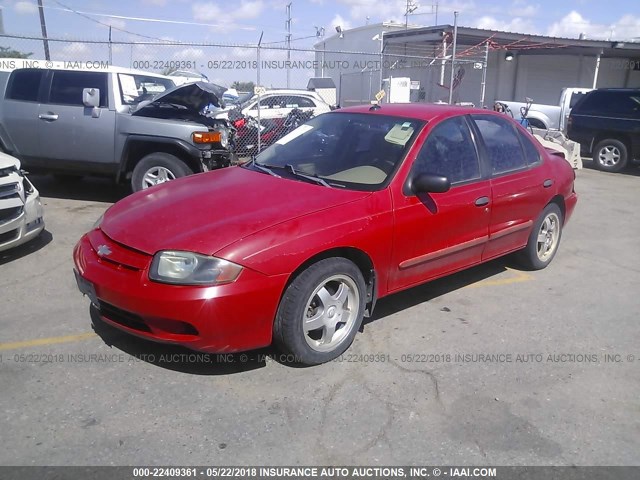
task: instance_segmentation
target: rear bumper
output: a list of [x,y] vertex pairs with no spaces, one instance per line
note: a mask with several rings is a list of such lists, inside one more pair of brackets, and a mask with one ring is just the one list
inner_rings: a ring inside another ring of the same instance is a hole
[[268,346],[271,342],[273,321],[282,290],[286,281],[286,275],[270,277],[245,268],[235,283],[213,287],[168,285],[150,281],[148,277],[149,255],[145,267],[140,269],[122,266],[99,257],[86,234],[74,248],[74,261],[79,277],[78,283],[82,292],[89,295],[96,306],[102,319],[107,323],[130,334],[157,342],[176,344],[195,350],[216,353],[243,351]]

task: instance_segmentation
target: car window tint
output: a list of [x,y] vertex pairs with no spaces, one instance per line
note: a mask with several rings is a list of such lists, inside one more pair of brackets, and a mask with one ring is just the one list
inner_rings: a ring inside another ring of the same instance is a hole
[[492,165],[492,170],[494,174],[498,174],[523,168],[527,165],[521,144],[518,139],[514,126],[507,120],[495,116],[483,115],[474,115],[473,118],[480,131],[483,140],[486,146],[488,155]]
[[539,152],[534,144],[532,139],[528,136],[518,130],[518,134],[520,138],[524,151],[526,159],[528,165],[535,165],[541,162],[541,157]]
[[6,96],[7,99],[26,101],[37,101],[41,81],[45,71],[40,69],[25,69],[23,70],[17,70],[12,73],[10,78]]
[[480,178],[480,171],[477,153],[466,122],[463,117],[456,117],[444,121],[436,126],[430,133],[419,153],[413,166],[414,172],[435,174],[445,176],[453,183],[458,183]]
[[107,107],[107,77],[106,73],[94,72],[62,71],[54,71],[49,102],[55,104],[72,105],[83,106],[82,95],[83,88],[96,88],[100,89],[100,107]]
[[640,111],[640,95],[636,92],[610,91],[594,91],[587,95],[584,99],[577,107],[579,113],[603,115],[626,115],[637,116]]

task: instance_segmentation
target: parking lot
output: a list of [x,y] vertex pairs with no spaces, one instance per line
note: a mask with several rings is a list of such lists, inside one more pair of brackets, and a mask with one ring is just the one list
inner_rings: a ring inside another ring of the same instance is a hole
[[640,460],[640,357],[638,313],[640,309],[640,212],[636,205],[640,188],[640,168],[616,175],[594,171],[586,160],[585,169],[577,172],[578,208],[564,231],[559,253],[547,270],[524,272],[505,258],[382,300],[349,351],[340,360],[312,368],[298,368],[271,350],[228,356],[205,355],[135,339],[103,326],[92,330],[89,301],[78,293],[72,273],[72,247],[110,204],[128,193],[105,180],[87,179],[70,188],[45,175],[31,177],[44,199],[46,230],[35,242],[0,255],[0,403],[4,447],[0,452],[1,465],[225,465],[294,464],[637,465]]

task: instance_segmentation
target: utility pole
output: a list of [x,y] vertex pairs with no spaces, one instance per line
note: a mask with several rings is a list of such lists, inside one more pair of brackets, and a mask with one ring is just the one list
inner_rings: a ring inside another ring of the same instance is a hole
[[287,14],[286,27],[287,33],[286,37],[287,55],[287,68],[286,66],[287,73],[286,78],[287,88],[290,88],[290,71],[291,49],[291,9],[292,3],[288,3],[286,9]]
[[113,65],[112,56],[112,28],[110,24],[109,29],[109,64],[110,66]]
[[[435,21],[434,25],[438,26],[438,0],[436,0],[435,5]],[[433,11],[433,7],[432,5],[432,9]]]
[[455,64],[455,59],[457,39],[457,20],[459,12],[454,10],[454,26],[453,41],[451,61],[450,83],[449,88],[449,96],[448,103],[452,105],[453,95],[453,88]]
[[43,7],[42,0],[38,0],[39,17],[40,17],[42,35],[43,39],[44,48],[45,60],[50,61],[50,54],[48,41]]
[[482,75],[481,92],[481,108],[485,108],[485,103],[486,83],[488,66],[489,50],[489,41],[487,41],[485,48],[485,53],[483,69]]

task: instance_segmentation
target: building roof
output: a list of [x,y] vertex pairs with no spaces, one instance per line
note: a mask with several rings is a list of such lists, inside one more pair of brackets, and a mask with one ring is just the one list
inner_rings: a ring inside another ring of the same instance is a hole
[[318,77],[316,78],[311,78],[308,83],[307,89],[311,89],[336,88],[335,84],[332,78],[326,78],[328,77],[322,78]]
[[[493,49],[507,49],[528,54],[539,54],[578,55],[582,54],[593,55],[600,53],[606,57],[619,57],[640,56],[640,42],[634,41],[581,39],[502,31],[458,26],[457,31],[457,44],[462,45],[481,45],[489,40]],[[420,44],[429,44],[440,43],[445,35],[453,36],[454,26],[446,24],[437,26],[415,28],[407,30],[385,32],[384,37],[385,45]]]

